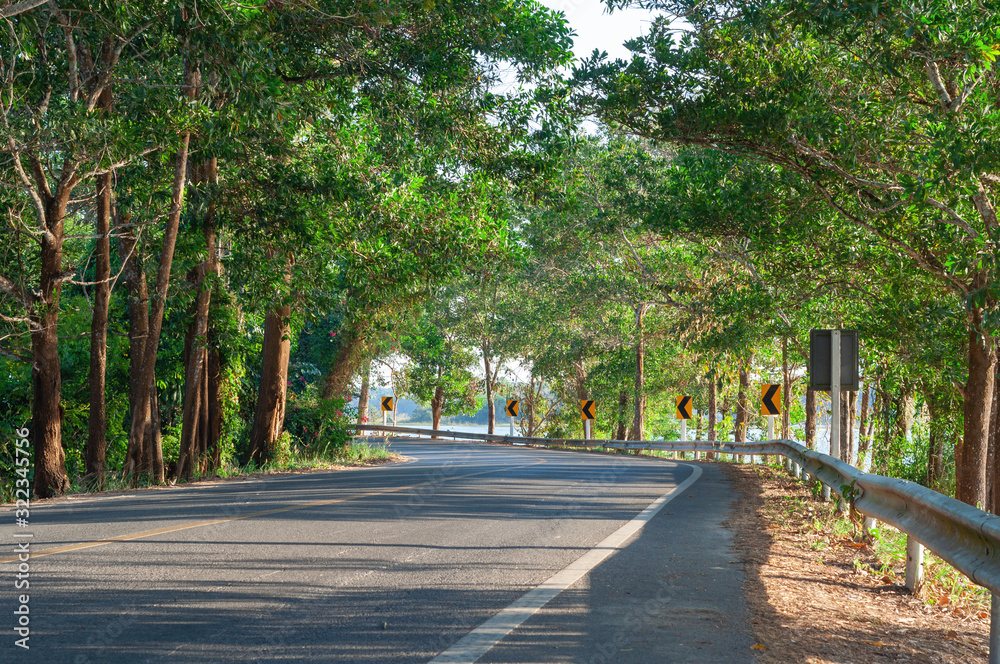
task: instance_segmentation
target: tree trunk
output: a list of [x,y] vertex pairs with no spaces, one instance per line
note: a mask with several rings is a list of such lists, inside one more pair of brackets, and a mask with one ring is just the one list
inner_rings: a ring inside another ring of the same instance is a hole
[[[211,221],[206,219],[204,230],[207,252],[206,256],[196,271],[195,283],[198,294],[195,301],[193,318],[188,335],[189,349],[185,356],[187,360],[179,459],[176,474],[176,479],[186,479],[200,464],[207,431],[208,405],[205,396],[207,392],[207,344],[209,317],[212,289],[211,276],[215,274],[215,232]],[[207,179],[198,176],[197,183]]]
[[495,427],[495,405],[493,401],[493,386],[491,366],[491,360],[488,344],[485,344],[480,348],[483,355],[485,382],[485,389],[488,412],[488,434],[493,434]]
[[815,390],[807,389],[806,393],[805,418],[805,437],[806,447],[813,451],[816,447],[816,438],[817,420],[816,413],[817,407]]
[[871,390],[866,381],[862,386],[861,408],[859,422],[857,464],[857,468],[863,468],[869,453],[869,444],[866,434],[869,418],[870,402]]
[[324,380],[322,399],[342,398],[348,390],[352,378],[362,362],[365,348],[365,335],[358,325],[351,323],[343,333],[341,345],[332,363]]
[[[203,382],[205,370],[203,346],[207,330],[201,326],[207,326],[207,302],[203,302],[206,298],[200,293],[196,301],[195,319],[188,330],[184,356],[185,364],[184,397],[182,411],[182,429],[179,450],[179,457],[175,473],[175,479],[187,479],[196,465],[198,458],[199,437],[201,433],[201,418],[203,410],[207,409],[207,404],[203,402]],[[201,310],[204,305],[206,311],[202,321]]]
[[[165,306],[168,295],[169,280],[183,206],[186,180],[188,148],[191,136],[190,132],[185,132],[174,158],[174,177],[170,211],[167,218],[156,281],[151,300],[147,337],[142,350],[142,358],[138,372],[135,395],[135,403],[144,404],[150,402],[154,388],[153,381]],[[142,442],[150,425],[151,409],[142,408],[146,418],[136,418],[134,412],[129,437],[131,447],[142,449]],[[193,98],[197,75],[189,69],[185,76],[186,87],[191,88],[189,96]],[[141,473],[144,469],[139,465],[136,470]]]
[[626,420],[629,402],[628,393],[625,389],[619,392],[618,415],[618,424],[616,436],[616,440],[627,440],[628,430],[628,424]]
[[199,432],[197,438],[198,443],[195,450],[195,454],[192,458],[192,466],[204,472],[207,465],[206,456],[210,444],[209,421],[209,399],[208,362],[208,350],[207,345],[202,351],[203,356],[202,361],[203,371],[201,383],[202,384],[201,405],[199,416]]
[[185,479],[189,477],[192,460],[198,457],[195,450],[197,436],[199,432],[202,389],[200,371],[198,375],[192,375],[192,369],[200,364],[201,352],[197,358],[191,357],[196,350],[195,334],[197,333],[193,322],[189,327],[185,342],[183,361],[185,367],[184,394],[182,409],[182,430],[179,446],[178,460],[174,472],[175,479]]
[[635,390],[634,415],[632,429],[632,439],[638,441],[644,440],[644,418],[645,402],[644,379],[644,354],[643,317],[646,310],[646,305],[639,305],[635,308],[636,322],[636,333],[635,356],[636,360],[635,377]]
[[[880,394],[882,421],[883,426],[882,437],[882,445],[880,450],[873,450],[873,469],[879,474],[886,474],[888,465],[887,462],[892,445],[891,444],[894,427],[894,422],[893,415],[897,413],[901,410],[900,402],[892,399],[888,392]],[[878,462],[877,466],[875,463],[876,459]]]
[[[444,387],[438,384],[435,388],[434,396],[431,401],[432,417],[432,429],[439,430],[444,402]],[[439,368],[439,380],[441,376],[441,372]],[[434,437],[436,440],[437,436]]]
[[261,376],[250,439],[250,460],[258,464],[262,464],[272,459],[276,441],[283,428],[287,391],[287,376],[290,351],[290,330],[289,321],[291,310],[290,304],[266,313],[262,355]]
[[[987,498],[990,512],[1000,515],[1000,475],[998,475],[998,454],[1000,454],[1000,417],[1000,379],[1000,361],[995,367],[993,394],[989,426],[987,461]],[[937,447],[937,457],[943,458],[943,439]],[[931,456],[929,460],[929,475],[931,466],[936,466],[935,457]],[[938,471],[937,477],[941,477],[942,473]]]
[[872,387],[871,404],[869,414],[869,420],[866,446],[869,451],[867,457],[863,462],[862,470],[866,472],[870,472],[874,464],[876,454],[875,435],[876,426],[883,408],[882,391],[877,381]]
[[915,399],[912,385],[908,383],[903,387],[898,400],[897,417],[895,424],[895,434],[898,441],[909,441],[914,420],[915,410]]
[[88,437],[85,452],[85,470],[87,483],[103,489],[104,482],[106,447],[106,408],[105,397],[107,354],[107,336],[110,290],[110,276],[111,174],[103,174],[96,177],[97,202],[96,229],[97,234],[95,284],[91,329],[89,384],[89,402]]
[[782,398],[783,400],[781,418],[781,437],[788,440],[792,440],[790,417],[792,398],[792,383],[793,379],[788,359],[788,339],[786,337],[782,339],[782,373],[783,391]]
[[935,460],[939,453],[942,446],[944,435],[944,426],[943,413],[939,410],[937,401],[929,385],[925,390],[925,401],[928,410],[929,430],[927,469],[925,477],[925,484],[930,488],[936,488],[939,478],[936,467]]
[[[747,431],[749,419],[748,396],[748,392],[750,383],[749,370],[742,366],[739,370],[739,386],[734,434],[734,441],[738,443],[745,443],[747,439]],[[745,462],[745,455],[740,454],[738,460],[741,463]]]
[[32,404],[32,433],[34,445],[34,494],[41,499],[63,493],[69,489],[69,481],[65,466],[65,455],[61,441],[61,430],[63,410],[61,403],[61,370],[57,335],[61,281],[65,213],[69,192],[61,190],[54,196],[46,196],[44,208],[46,232],[41,236],[40,245],[41,253],[40,296],[31,317],[34,324],[31,334],[33,399]]
[[[579,401],[587,400],[587,391],[586,380],[587,378],[586,367],[583,359],[578,359],[574,364],[574,372],[576,395]],[[586,436],[586,423],[581,419],[581,439]]]
[[528,437],[535,437],[535,431],[536,387],[536,377],[532,369],[529,388],[527,393],[525,403],[527,419],[527,430],[525,435]]
[[[709,380],[708,391],[708,418],[707,441],[717,441],[716,429],[718,412],[717,401],[717,384],[714,370]],[[709,452],[707,456],[708,460],[715,460],[716,456],[716,452]]]
[[986,460],[988,447],[989,422],[992,403],[996,359],[992,340],[988,334],[981,332],[982,320],[982,311],[974,307],[970,315],[968,361],[968,379],[965,387],[964,416],[964,437],[961,447],[961,455],[956,454],[956,498],[973,506],[986,506]]
[[210,333],[210,344],[208,352],[207,396],[208,408],[207,445],[202,472],[213,473],[219,469],[221,462],[222,397],[222,371],[220,354],[215,344],[214,335]]
[[369,416],[368,412],[370,397],[370,380],[372,361],[368,359],[363,368],[362,380],[360,388],[358,404],[358,424],[367,424],[369,420]]
[[853,466],[853,452],[851,432],[853,423],[852,410],[854,410],[854,400],[856,397],[856,392],[844,392],[842,395],[840,418],[840,438],[841,460]]
[[865,445],[868,453],[863,461],[862,471],[870,472],[873,464],[875,452],[874,438],[876,425],[882,402],[880,395],[880,391],[877,385],[873,386],[871,398],[872,404],[870,407],[868,426],[865,436]]
[[152,377],[153,388],[150,393],[150,397],[146,412],[148,422],[145,433],[142,447],[144,454],[142,465],[149,470],[151,481],[162,484],[165,480],[165,469],[162,450],[160,415],[158,401],[158,396],[155,386],[155,371]]
[[[130,214],[118,214],[116,219],[117,247],[122,269],[123,283],[128,291],[129,309],[129,376],[130,420],[140,419],[149,422],[149,401],[139,406],[137,399],[137,389],[140,378],[144,344],[148,334],[149,311],[148,306],[148,294],[146,280],[139,262],[139,248],[138,241],[130,224]],[[145,435],[135,439],[129,437],[124,470],[127,475],[137,474],[149,471],[143,467]]]

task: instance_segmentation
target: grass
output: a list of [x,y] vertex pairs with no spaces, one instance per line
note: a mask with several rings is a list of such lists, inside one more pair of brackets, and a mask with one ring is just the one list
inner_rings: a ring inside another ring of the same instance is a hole
[[352,442],[344,446],[321,452],[293,451],[284,459],[272,461],[259,466],[252,464],[239,468],[237,474],[249,474],[263,472],[283,472],[299,470],[330,468],[340,466],[357,466],[388,461],[395,457],[384,444],[372,444],[365,442]]
[[[892,526],[880,523],[866,534],[861,527],[861,516],[855,513],[854,518],[837,510],[835,502],[828,503],[805,501],[800,497],[791,497],[785,504],[789,522],[802,518],[804,528],[814,536],[809,547],[816,552],[836,547],[852,548],[867,556],[854,559],[854,567],[859,572],[893,584],[903,585],[905,578],[907,535]],[[930,606],[951,606],[958,612],[981,618],[988,617],[990,605],[990,591],[974,583],[966,576],[928,550],[925,550],[924,563],[925,582],[920,594],[920,599]]]
[[[925,582],[920,596],[927,604],[937,606],[952,606],[973,614],[989,613],[990,591],[973,583],[963,574],[931,552],[925,550],[924,563]],[[871,531],[871,542],[870,547],[876,564],[869,566],[869,572],[882,575],[896,581],[902,582],[905,576],[906,552],[906,535],[891,526],[881,524]]]

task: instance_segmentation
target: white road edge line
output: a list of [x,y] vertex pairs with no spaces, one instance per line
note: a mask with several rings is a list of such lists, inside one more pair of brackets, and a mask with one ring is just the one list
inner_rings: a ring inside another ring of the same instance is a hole
[[670,501],[694,483],[703,474],[699,466],[687,466],[693,469],[692,474],[677,487],[653,501],[640,513],[575,561],[538,586],[528,592],[434,658],[428,664],[473,664],[521,624],[564,590],[569,587],[602,562],[637,532]]

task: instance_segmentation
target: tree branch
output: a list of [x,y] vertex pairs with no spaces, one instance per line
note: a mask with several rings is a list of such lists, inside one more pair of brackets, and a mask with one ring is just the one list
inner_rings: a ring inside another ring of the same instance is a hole
[[44,230],[45,206],[40,194],[35,188],[20,162],[20,154],[12,137],[8,135],[8,148],[11,154],[14,167],[22,183],[35,205],[39,218],[41,226]]
[[74,102],[78,99],[80,88],[80,83],[77,48],[73,36],[73,27],[68,20],[65,15],[54,0],[48,0],[49,7],[61,26],[65,35],[68,69],[68,76],[70,100]]
[[995,229],[998,225],[998,221],[996,209],[992,202],[990,201],[988,193],[980,180],[977,183],[977,191],[973,198],[974,205],[988,229]]
[[872,180],[868,180],[852,175],[825,157],[819,152],[792,136],[789,140],[796,149],[802,154],[820,161],[822,164],[842,177],[855,184],[861,186],[865,186],[887,191],[900,192],[904,191],[903,187],[893,184],[884,183]]
[[821,193],[831,207],[850,221],[864,228],[892,246],[897,248],[913,260],[922,268],[929,273],[942,279],[961,295],[969,295],[970,289],[968,285],[958,280],[938,265],[934,265],[912,247],[892,236],[880,230],[856,215],[852,214],[835,201],[831,193],[814,179],[810,177],[811,182]]
[[49,0],[22,0],[22,1],[7,5],[0,9],[0,19],[6,19],[31,10],[47,2]]
[[931,59],[927,59],[925,67],[925,71],[933,88],[938,95],[938,100],[942,110],[950,110],[953,100],[941,78],[940,71],[936,62]]
[[4,350],[5,349],[0,348],[0,356],[2,356],[19,361],[27,362],[29,363],[33,361],[32,357],[19,354]]
[[26,308],[30,308],[36,302],[37,298],[34,294],[29,291],[24,290],[19,284],[4,275],[0,275],[0,293],[3,293],[14,299]]
[[977,239],[980,237],[980,233],[971,226],[969,222],[955,212],[952,208],[941,202],[929,197],[926,198],[927,203],[933,207],[946,213],[952,220],[946,223],[951,223],[964,229],[970,238]]

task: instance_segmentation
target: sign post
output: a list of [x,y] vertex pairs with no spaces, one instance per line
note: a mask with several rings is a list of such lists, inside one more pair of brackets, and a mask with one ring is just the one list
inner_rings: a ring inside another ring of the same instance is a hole
[[761,387],[761,415],[766,416],[767,420],[767,440],[774,440],[774,420],[776,416],[781,414],[781,401],[780,384],[763,384]]
[[[831,391],[830,455],[838,460],[841,456],[840,442],[841,378],[841,330],[831,330]],[[830,488],[824,484],[823,491],[824,500],[830,500]]]
[[[859,375],[858,366],[859,344],[857,330],[810,330],[810,390],[830,391],[831,401],[830,444],[829,450],[830,456],[840,459],[841,413],[841,390],[851,391],[859,389]],[[823,496],[827,501],[830,496],[830,489],[824,485]]]
[[[687,422],[692,416],[692,396],[688,395],[681,395],[676,397],[676,418],[680,420],[680,442],[687,442]],[[685,458],[682,452],[682,458]]]
[[[387,413],[394,410],[394,398],[390,396],[386,396],[381,398],[381,407],[383,423],[383,426],[387,426]],[[383,431],[383,435],[388,432]]]
[[516,400],[508,400],[507,405],[505,410],[510,417],[510,436],[513,437],[514,435],[514,419],[518,414],[518,406],[519,402]]
[[596,403],[592,400],[581,400],[581,416],[584,422],[585,434],[585,440],[591,440],[591,420],[595,419],[596,413]]

